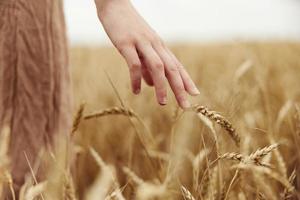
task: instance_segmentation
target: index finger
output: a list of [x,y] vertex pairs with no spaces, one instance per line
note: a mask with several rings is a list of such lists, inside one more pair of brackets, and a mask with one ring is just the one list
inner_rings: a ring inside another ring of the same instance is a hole
[[156,93],[157,100],[159,104],[164,105],[167,103],[167,98],[166,81],[164,67],[164,65],[160,58],[154,50],[151,45],[152,44],[144,44],[142,45],[138,45],[138,49],[142,56],[152,77],[153,82]]

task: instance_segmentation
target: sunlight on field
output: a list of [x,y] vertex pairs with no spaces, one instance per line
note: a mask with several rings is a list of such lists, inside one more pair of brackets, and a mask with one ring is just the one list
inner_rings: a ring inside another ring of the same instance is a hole
[[[235,146],[234,140],[212,118],[199,117],[193,112],[182,113],[178,108],[170,92],[169,103],[166,107],[160,107],[155,101],[153,89],[145,87],[139,96],[131,95],[127,67],[116,51],[108,49],[88,49],[76,48],[72,50],[72,62],[76,106],[81,102],[86,102],[85,115],[108,108],[119,107],[124,103],[125,107],[133,110],[143,122],[143,124],[134,118],[129,122],[126,112],[107,113],[97,119],[83,121],[77,134],[77,141],[87,150],[90,146],[94,147],[105,162],[112,166],[118,178],[118,186],[126,199],[182,199],[182,192],[179,186],[184,186],[197,199],[236,199],[277,199],[298,184],[298,179],[287,181],[299,162],[299,124],[299,109],[297,117],[296,109],[300,99],[300,58],[300,46],[296,44],[241,44],[194,46],[177,46],[172,49],[189,71],[201,90],[201,96],[190,99],[196,104],[203,105],[228,119],[232,124],[241,139],[240,147]],[[80,190],[93,180],[97,169],[96,164],[86,150],[79,157],[77,180]],[[255,153],[259,158],[247,161],[258,165],[237,165],[242,159],[236,154],[223,155],[229,152],[240,153],[246,157],[260,148],[267,147],[272,144],[280,144],[277,148],[269,150],[267,154]],[[105,75],[104,70],[109,74],[123,101],[121,103]],[[112,184],[106,191],[110,193],[116,189],[116,185]],[[223,157],[217,163],[212,161],[219,157]],[[101,184],[94,186],[101,188]],[[123,168],[127,166],[130,171]]]
[[[188,111],[179,110],[170,91],[168,96],[169,104],[163,108],[156,103],[153,88],[143,87],[141,95],[136,96],[131,93],[127,66],[115,50],[104,48],[92,48],[76,47],[71,50],[71,65],[73,84],[75,115],[72,144],[68,143],[67,149],[61,141],[60,146],[54,154],[56,162],[51,163],[47,186],[43,185],[32,187],[33,182],[29,182],[24,191],[25,197],[30,192],[39,198],[41,191],[46,199],[84,199],[89,200],[110,199],[147,200],[162,199],[208,200],[217,199],[243,200],[252,199],[300,199],[299,189],[300,139],[300,44],[290,43],[230,43],[232,44],[190,45],[179,45],[172,48],[174,53],[186,67],[200,89],[201,95],[189,99],[196,105]],[[71,159],[65,160],[69,152],[75,161],[70,167]],[[56,181],[53,185],[54,177],[59,177]],[[108,81],[109,76],[113,84]],[[1,151],[0,156],[4,156]],[[115,92],[112,85],[116,88]]]

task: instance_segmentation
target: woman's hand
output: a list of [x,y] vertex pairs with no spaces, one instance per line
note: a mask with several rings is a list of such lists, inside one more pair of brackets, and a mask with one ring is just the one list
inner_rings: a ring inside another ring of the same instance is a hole
[[132,5],[130,0],[95,0],[97,7],[99,18],[103,25],[106,32],[114,45],[119,51],[125,59],[129,67],[132,89],[135,94],[139,94],[141,87],[141,79],[142,77],[149,86],[154,86],[156,93],[158,103],[164,106],[167,102],[167,97],[166,82],[167,80],[171,88],[174,93],[178,103],[182,108],[186,108],[190,107],[190,104],[186,97],[186,92],[192,95],[198,95],[199,92],[189,75],[181,63],[176,58],[173,54],[165,45],[160,38],[144,20],[138,13]]

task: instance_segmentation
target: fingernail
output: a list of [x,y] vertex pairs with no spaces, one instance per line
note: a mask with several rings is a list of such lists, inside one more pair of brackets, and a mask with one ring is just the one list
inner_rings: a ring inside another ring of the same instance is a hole
[[167,98],[165,97],[164,96],[160,102],[161,105],[166,105],[167,103]]
[[200,92],[195,86],[192,90],[193,94],[198,95],[200,94]]
[[189,101],[188,100],[184,100],[181,104],[184,109],[189,108],[191,105]]
[[136,94],[136,95],[140,93],[140,88],[134,90],[134,94]]

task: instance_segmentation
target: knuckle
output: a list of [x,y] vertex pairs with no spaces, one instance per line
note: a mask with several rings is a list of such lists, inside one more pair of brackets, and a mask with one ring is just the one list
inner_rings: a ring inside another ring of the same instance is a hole
[[122,54],[123,54],[129,45],[127,44],[121,43],[123,44],[117,44],[116,47],[118,51]]
[[131,39],[126,39],[116,42],[116,45],[115,45],[117,49],[118,49],[120,53],[122,53],[127,49],[132,46],[133,43]]
[[184,94],[181,94],[176,96],[177,101],[181,102],[186,100],[186,96],[185,98]]
[[164,43],[163,42],[159,37],[153,36],[150,41],[151,41],[152,44],[156,46],[164,46]]
[[178,72],[178,68],[176,67],[169,67],[168,70],[170,73],[177,73]]
[[132,71],[135,71],[139,69],[140,67],[141,69],[141,63],[139,62],[133,62],[130,67],[131,72]]
[[136,85],[137,83],[138,85],[140,81],[139,77],[136,76],[131,78],[132,83]]
[[166,96],[166,91],[164,87],[160,86],[161,87],[157,87],[157,94],[160,96]]
[[163,44],[161,40],[156,38],[153,38],[152,41],[153,44],[158,46],[162,46],[162,44]]
[[177,70],[184,70],[184,66],[180,64],[177,66]]
[[182,96],[183,95],[184,87],[183,86],[178,84],[179,85],[174,86],[175,91],[177,91],[178,95],[178,96]]
[[136,77],[136,71],[131,69],[130,70],[130,78],[133,79]]
[[182,100],[186,99],[185,92],[184,93],[184,88],[180,86],[178,86],[174,88],[173,91],[176,97],[177,98],[175,99]]
[[161,61],[157,61],[155,62],[154,62],[153,66],[155,69],[160,71],[163,70],[164,66],[164,65]]
[[172,78],[174,79],[169,79],[169,81],[171,85],[173,91],[182,92],[184,91],[184,86],[182,81],[178,79],[176,79]]
[[137,73],[132,73],[131,75],[131,79],[132,83],[138,84],[139,80],[140,82],[141,76]]
[[150,66],[147,68],[148,69],[143,72],[150,72],[148,73],[152,75],[154,70],[152,66]]
[[163,80],[154,80],[154,84],[156,92],[159,94],[164,94],[166,91],[165,84]]
[[129,69],[131,76],[132,77],[136,77],[138,75],[138,71],[137,68],[129,68]]

